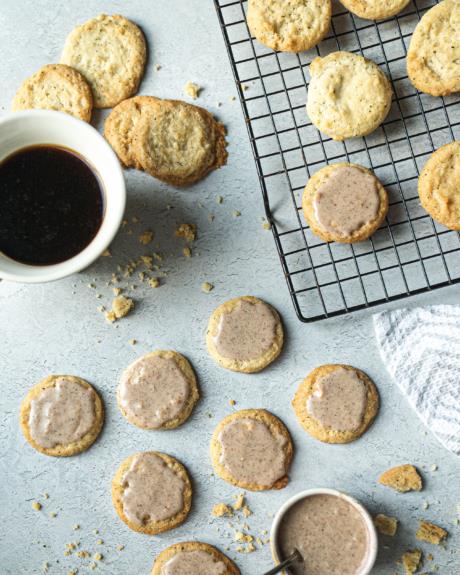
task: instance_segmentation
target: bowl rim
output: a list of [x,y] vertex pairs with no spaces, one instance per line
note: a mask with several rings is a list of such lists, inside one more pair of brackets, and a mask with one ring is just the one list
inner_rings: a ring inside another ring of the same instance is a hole
[[[0,279],[21,283],[44,283],[61,279],[83,270],[100,257],[103,252],[109,247],[120,227],[126,207],[126,185],[122,167],[114,151],[100,132],[92,125],[66,113],[53,110],[37,109],[11,112],[0,118],[0,131],[4,129],[9,123],[26,122],[32,118],[47,118],[54,123],[58,122],[66,129],[70,131],[77,127],[94,137],[104,154],[109,158],[112,183],[111,187],[117,186],[118,194],[117,201],[110,214],[105,212],[100,228],[89,244],[79,253],[67,260],[51,265],[32,265],[14,261],[5,254],[1,255],[18,265],[17,271],[13,272],[3,270],[0,258]],[[79,155],[97,172],[104,194],[110,194],[98,167],[92,158],[78,151],[73,150]],[[106,221],[111,223],[104,226],[105,240],[95,249],[94,245]],[[25,142],[8,153],[2,160],[21,149],[26,148],[29,144]],[[34,274],[21,273],[20,268],[34,270]],[[72,151],[72,146],[61,144]],[[45,139],[42,144],[52,144]],[[32,141],[29,145],[34,145],[37,143]]]
[[370,574],[377,558],[378,546],[378,539],[375,525],[369,512],[358,500],[344,492],[330,488],[311,488],[299,492],[295,494],[287,500],[284,503],[278,510],[273,519],[270,534],[270,545],[273,558],[276,564],[280,564],[281,559],[277,542],[280,524],[282,519],[288,510],[297,502],[310,496],[323,494],[336,496],[346,500],[356,509],[359,511],[365,522],[369,533],[369,551],[366,562],[361,569],[356,575],[366,575]]

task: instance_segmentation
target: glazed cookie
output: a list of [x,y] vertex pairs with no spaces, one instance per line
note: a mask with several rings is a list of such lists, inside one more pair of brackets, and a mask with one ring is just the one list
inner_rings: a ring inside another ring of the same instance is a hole
[[184,522],[191,508],[192,492],[191,483],[187,472],[183,465],[174,458],[163,453],[153,451],[137,453],[124,460],[118,469],[112,481],[112,501],[119,516],[132,530],[143,533],[153,535],[175,528]]
[[310,49],[321,41],[328,32],[331,21],[331,0],[292,0],[288,2],[279,2],[279,0],[249,0],[247,15],[247,21],[250,31],[261,43],[274,50],[289,52],[298,52]]
[[374,233],[383,222],[388,211],[388,195],[384,187],[373,173],[360,165],[345,163],[339,163],[324,167],[313,175],[308,182],[303,194],[302,203],[304,215],[313,233],[327,242],[335,242],[350,243],[363,241]]
[[104,419],[104,411],[102,402],[98,394],[91,385],[82,379],[68,375],[54,375],[46,378],[32,388],[22,402],[20,412],[20,423],[24,436],[33,448],[42,453],[52,456],[71,456],[88,449],[96,439],[102,427]]
[[359,17],[364,19],[377,20],[391,18],[400,12],[409,4],[410,0],[339,0],[346,8]]
[[418,190],[421,203],[433,219],[452,230],[460,230],[460,140],[443,146],[434,152],[424,167],[419,177]]
[[144,71],[147,53],[145,39],[140,29],[134,23],[119,15],[102,15],[88,21],[74,29],[67,38],[61,58],[61,63],[69,65],[76,69],[86,78],[92,89],[95,108],[101,108],[112,107],[136,93]]
[[17,92],[12,103],[12,111],[35,109],[48,109],[67,113],[87,122],[90,122],[93,103],[91,89],[83,76],[71,67],[61,64],[51,64],[43,67],[37,72],[25,80]]
[[313,124],[320,130],[335,140],[342,140],[353,137],[364,136],[372,132],[384,121],[391,107],[392,91],[388,78],[375,63],[361,56],[347,52],[343,51],[330,54],[323,58],[316,57],[310,65],[310,71],[311,79],[308,90],[307,105],[307,112]]
[[241,488],[256,491],[284,488],[288,482],[287,474],[293,455],[293,446],[289,432],[285,426],[277,417],[263,409],[248,409],[236,412],[223,419],[219,424],[213,434],[210,447],[212,463],[217,474],[226,481]]
[[460,91],[460,3],[456,0],[444,0],[430,9],[422,18],[418,24],[412,36],[407,56],[407,68],[409,77],[414,86],[419,90],[435,96],[444,96]]
[[141,166],[134,153],[133,144],[135,131],[141,116],[146,110],[151,108],[153,102],[157,101],[157,98],[150,96],[136,96],[123,101],[112,110],[105,121],[104,128],[104,135],[116,153],[122,163],[127,167],[141,169]]
[[368,428],[378,413],[379,405],[379,395],[374,383],[360,370],[347,365],[331,364],[321,366],[313,370],[300,385],[292,403],[296,415],[303,428],[312,436],[325,443],[349,443],[359,438]]
[[225,135],[225,127],[203,108],[177,100],[156,100],[139,120],[134,139],[134,153],[143,169],[156,178],[176,186],[187,186],[203,178],[210,172],[226,164],[227,158]]
[[196,541],[173,544],[160,553],[156,559],[152,570],[151,575],[240,575],[240,571],[233,562],[216,548],[208,544]]
[[188,360],[180,354],[174,351],[160,351],[152,352],[139,358],[126,369],[121,377],[117,392],[117,399],[119,407],[123,415],[130,423],[145,429],[171,429],[179,426],[188,418],[199,398],[199,394],[195,374]]

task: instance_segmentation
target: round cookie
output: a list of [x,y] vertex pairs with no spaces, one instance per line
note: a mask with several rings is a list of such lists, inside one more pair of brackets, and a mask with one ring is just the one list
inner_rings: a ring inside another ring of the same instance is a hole
[[369,170],[357,164],[339,163],[323,167],[311,177],[305,188],[302,199],[303,213],[313,233],[327,242],[353,243],[365,240],[377,230],[384,220],[388,211],[388,194],[378,178]]
[[135,96],[135,97],[127,99],[118,104],[110,113],[105,121],[104,128],[104,135],[116,153],[122,163],[127,167],[141,169],[141,166],[134,153],[133,144],[135,131],[141,116],[152,104],[157,98],[150,96]]
[[112,481],[112,502],[119,517],[134,531],[152,535],[173,529],[184,522],[191,508],[192,494],[192,486],[187,472],[184,466],[174,458],[164,453],[151,451],[133,454],[124,460],[119,467]]
[[279,2],[279,0],[249,0],[247,14],[247,23],[251,33],[264,45],[274,50],[289,52],[298,52],[310,49],[321,41],[326,35],[330,27],[332,9],[330,0],[291,0],[287,2]]
[[418,90],[436,96],[444,96],[460,91],[460,3],[456,0],[444,0],[430,9],[422,18],[415,29],[411,39],[407,57],[407,67],[409,79]]
[[418,190],[421,203],[425,210],[431,215],[433,219],[452,230],[460,230],[460,140],[443,146],[433,153],[424,167],[419,177]]
[[243,296],[229,300],[215,309],[209,320],[206,337],[207,348],[209,353],[222,367],[234,371],[246,373],[252,373],[260,371],[266,367],[278,357],[283,347],[284,335],[281,319],[277,311],[264,301],[252,296]]
[[375,20],[390,18],[394,16],[400,12],[409,4],[410,0],[340,0],[341,3],[349,10],[357,16],[364,19]]
[[144,71],[147,55],[146,43],[140,28],[122,16],[103,14],[75,28],[67,37],[61,57],[61,63],[71,66],[77,70],[86,78],[92,89],[95,108],[101,108],[112,107],[136,93]]
[[297,418],[304,429],[313,437],[323,442],[336,444],[352,442],[360,437],[368,428],[378,413],[379,405],[379,396],[375,385],[364,372],[351,366],[338,364],[329,364],[315,368],[299,386],[292,403]]
[[[30,390],[20,406],[20,423],[22,431],[26,439],[33,448],[46,455],[63,457],[71,456],[84,451],[90,447],[96,439],[100,432],[104,421],[104,408],[100,397],[93,387],[86,381],[78,377],[67,375],[53,375],[45,378]],[[73,403],[74,411],[70,411]]]
[[208,544],[196,541],[190,541],[174,544],[164,550],[157,556],[150,575],[164,575],[166,567],[168,575],[209,575],[214,575],[218,573],[220,575],[240,575],[240,571],[232,561],[216,548]]
[[341,140],[370,134],[384,121],[391,107],[392,91],[388,78],[375,63],[363,57],[349,52],[342,51],[332,53],[323,58],[318,57],[314,59],[310,65],[311,80],[308,88],[307,107],[307,114],[314,125],[320,130],[335,140]]
[[176,428],[187,420],[199,398],[199,393],[196,378],[192,367],[186,358],[177,352],[158,350],[140,357],[127,368],[122,375],[117,391],[117,399],[118,405],[124,417],[132,424],[145,429],[169,429]]
[[241,488],[256,491],[285,488],[289,480],[287,474],[293,455],[293,445],[289,432],[283,423],[274,415],[264,409],[246,409],[234,413],[226,417],[219,423],[212,436],[210,448],[212,464],[217,474],[226,481]]
[[25,80],[17,92],[12,102],[12,111],[35,109],[46,109],[64,112],[84,121],[90,122],[93,104],[91,89],[85,79],[79,72],[68,66],[61,64],[51,64],[43,67],[37,72]]
[[225,135],[225,127],[203,108],[178,100],[156,100],[140,118],[135,132],[134,143],[134,154],[142,168],[156,178],[176,186],[187,186],[205,177],[209,172],[220,167],[226,163],[227,157]]

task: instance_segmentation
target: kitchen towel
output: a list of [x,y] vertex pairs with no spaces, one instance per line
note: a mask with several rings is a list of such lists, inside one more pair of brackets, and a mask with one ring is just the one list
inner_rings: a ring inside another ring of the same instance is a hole
[[392,377],[420,418],[446,448],[458,455],[460,454],[460,305],[436,305],[427,307],[386,311],[373,316],[374,326],[381,357]]

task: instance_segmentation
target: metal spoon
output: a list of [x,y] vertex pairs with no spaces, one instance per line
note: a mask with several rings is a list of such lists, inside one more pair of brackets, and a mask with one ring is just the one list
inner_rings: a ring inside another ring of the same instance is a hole
[[294,552],[285,560],[269,571],[263,575],[274,575],[281,572],[283,569],[292,565],[298,561],[303,563],[303,557],[297,549],[294,549]]

